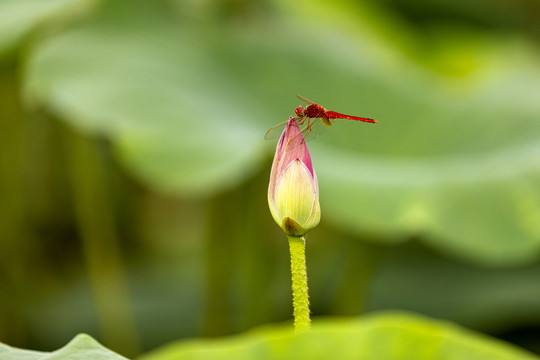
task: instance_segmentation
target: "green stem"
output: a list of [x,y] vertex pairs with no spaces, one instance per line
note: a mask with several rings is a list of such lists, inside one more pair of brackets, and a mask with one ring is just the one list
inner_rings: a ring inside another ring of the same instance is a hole
[[203,255],[205,263],[204,296],[205,302],[203,306],[204,310],[202,329],[204,336],[220,336],[232,331],[231,302],[231,288],[232,268],[230,260],[235,257],[234,248],[229,241],[223,241],[223,234],[233,234],[231,238],[236,239],[237,224],[228,220],[229,216],[236,217],[230,214],[238,214],[240,202],[234,200],[234,191],[222,193],[208,200],[208,208],[207,230],[203,245]]
[[294,324],[296,332],[310,329],[310,317],[308,293],[307,276],[305,256],[305,237],[294,237],[288,236],[289,245],[290,249],[292,281],[294,316]]

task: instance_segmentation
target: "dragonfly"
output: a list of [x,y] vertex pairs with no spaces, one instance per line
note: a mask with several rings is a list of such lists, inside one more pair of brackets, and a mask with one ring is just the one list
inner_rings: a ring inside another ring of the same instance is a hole
[[[305,107],[301,105],[295,108],[295,113],[296,115],[295,120],[299,126],[303,126],[302,133],[306,139],[321,122],[324,126],[322,127],[331,127],[335,119],[344,119],[360,121],[370,123],[377,123],[376,120],[369,118],[353,116],[327,110],[322,106],[297,94],[296,96],[303,101],[310,104]],[[286,121],[275,126],[268,130],[265,136],[265,140],[273,139],[280,135],[280,131],[275,130],[280,129],[288,122]]]

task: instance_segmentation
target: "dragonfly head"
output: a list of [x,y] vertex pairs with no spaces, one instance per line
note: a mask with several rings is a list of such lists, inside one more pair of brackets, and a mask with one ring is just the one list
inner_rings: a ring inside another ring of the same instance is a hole
[[295,109],[296,116],[297,115],[299,117],[304,117],[305,114],[304,109],[302,105],[301,105],[299,106]]

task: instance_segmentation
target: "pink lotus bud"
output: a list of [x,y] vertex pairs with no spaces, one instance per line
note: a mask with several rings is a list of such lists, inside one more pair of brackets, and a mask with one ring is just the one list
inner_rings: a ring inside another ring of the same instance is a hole
[[310,155],[302,133],[294,118],[290,117],[285,129],[278,142],[270,176],[268,196],[269,206],[272,216],[279,226],[290,236],[303,236],[308,231],[318,225],[320,218],[319,191],[316,175],[313,168]]

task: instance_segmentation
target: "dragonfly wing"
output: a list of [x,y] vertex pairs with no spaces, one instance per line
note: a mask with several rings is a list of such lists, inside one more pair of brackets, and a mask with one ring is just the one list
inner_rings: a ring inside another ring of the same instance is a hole
[[[314,118],[310,119],[306,119],[303,124],[299,124],[300,132],[297,136],[303,136],[304,141],[297,141],[294,139],[290,141],[286,148],[286,151],[290,151],[305,141],[308,142],[317,138],[324,133],[329,126],[324,124],[324,122],[319,118]],[[271,130],[267,134],[265,138],[269,139],[269,134],[275,131]],[[280,131],[276,130],[275,133],[280,133]]]
[[[299,124],[300,129],[302,136],[306,139],[304,140],[308,142],[317,138],[326,132],[329,126],[323,122],[321,118],[306,118],[302,124]],[[280,137],[288,121],[282,123],[275,126],[267,131],[264,138],[267,140],[271,140],[276,139]],[[334,119],[328,119],[333,125]]]
[[314,102],[300,95],[296,94],[297,97],[303,101],[310,104],[315,104]]
[[[319,137],[324,134],[327,130],[329,126],[324,123],[321,118],[315,118],[311,119],[307,119],[302,128],[302,132],[307,142],[315,139]],[[311,120],[311,123],[308,121]]]
[[265,140],[271,140],[276,139],[280,137],[287,123],[287,121],[285,121],[273,127],[266,132],[265,137],[264,135]]

